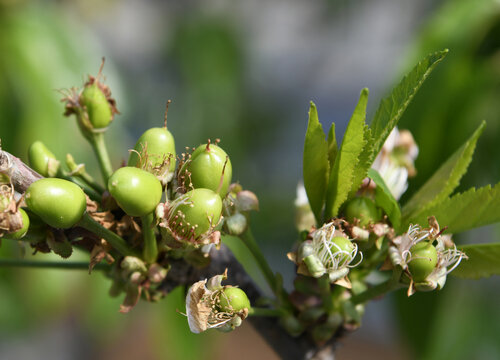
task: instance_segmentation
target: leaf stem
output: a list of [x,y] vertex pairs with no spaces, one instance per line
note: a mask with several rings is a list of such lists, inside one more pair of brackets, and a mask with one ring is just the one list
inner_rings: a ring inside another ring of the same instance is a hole
[[144,243],[143,252],[143,257],[146,263],[153,263],[157,260],[158,254],[158,250],[156,237],[154,231],[153,225],[154,217],[153,213],[141,217],[142,223],[142,231]]
[[105,239],[108,243],[122,255],[127,256],[137,256],[137,254],[132,250],[127,242],[122,238],[113,232],[107,229],[94,220],[87,212],[82,218],[77,225],[90,231],[100,237]]
[[276,281],[274,273],[267,262],[264,256],[256,242],[250,229],[247,229],[244,233],[240,235],[241,240],[243,241],[250,251],[254,257],[266,280],[272,291],[276,294],[277,291],[276,286]]
[[97,157],[103,178],[105,186],[106,186],[109,178],[112,174],[113,170],[104,139],[104,133],[92,133],[90,138],[90,142],[92,146]]
[[402,286],[399,281],[402,273],[402,268],[398,265],[393,271],[391,278],[384,282],[380,284],[370,288],[357,295],[353,296],[350,300],[353,305],[367,302],[367,301],[378,297],[392,291],[397,289]]
[[[89,262],[76,262],[70,261],[66,262],[62,261],[32,261],[28,260],[6,259],[0,259],[0,267],[16,267],[35,268],[58,269],[85,270],[89,270]],[[106,270],[110,268],[110,266],[106,264],[96,264],[93,269],[96,270]]]

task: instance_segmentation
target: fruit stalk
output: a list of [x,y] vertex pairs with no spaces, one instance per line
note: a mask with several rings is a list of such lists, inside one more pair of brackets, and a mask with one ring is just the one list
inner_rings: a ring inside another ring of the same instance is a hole
[[104,133],[93,133],[90,139],[90,142],[98,160],[100,168],[103,178],[105,184],[107,184],[109,178],[112,174],[113,170],[104,139]]
[[122,255],[125,256],[137,256],[137,254],[131,249],[126,241],[122,238],[116,234],[109,230],[105,228],[93,219],[90,215],[86,213],[82,218],[77,225],[90,231],[100,237],[105,239],[108,243]]
[[376,298],[396,289],[402,286],[399,282],[402,272],[402,268],[398,265],[393,271],[391,278],[384,282],[380,284],[370,288],[357,295],[353,296],[350,300],[353,305],[361,304],[366,302],[369,300]]
[[[81,270],[89,270],[89,263],[85,262],[59,261],[31,261],[27,260],[7,259],[0,259],[0,267],[16,267],[35,268],[58,269]],[[93,270],[107,270],[110,266],[106,264],[96,264],[93,268]]]
[[143,257],[146,263],[154,263],[158,256],[158,251],[156,237],[154,231],[153,225],[154,217],[153,213],[149,214],[141,217],[142,223],[142,231],[144,243],[143,253]]

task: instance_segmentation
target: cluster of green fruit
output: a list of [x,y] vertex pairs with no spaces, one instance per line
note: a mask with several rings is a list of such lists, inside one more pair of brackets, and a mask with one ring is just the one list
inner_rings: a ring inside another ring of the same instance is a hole
[[[223,210],[223,199],[227,196],[232,174],[231,162],[225,151],[215,143],[202,144],[190,154],[183,154],[181,161],[177,163],[174,138],[167,128],[165,119],[165,126],[149,129],[141,135],[130,154],[127,165],[104,175],[106,183],[104,187],[96,182],[85,171],[83,165],[76,165],[69,154],[66,162],[70,172],[64,170],[52,152],[40,141],[33,143],[29,150],[29,165],[44,177],[30,185],[23,196],[29,213],[40,218],[46,224],[57,229],[66,229],[76,226],[88,227],[87,201],[87,195],[98,202],[99,210],[112,212],[119,215],[116,205],[127,215],[140,218],[143,225],[144,248],[148,247],[146,237],[152,238],[156,242],[156,235],[153,229],[155,223],[165,227],[165,236],[181,243],[185,242],[197,246],[220,224]],[[66,99],[66,115],[75,114],[82,132],[93,146],[108,127],[117,111],[109,89],[101,83],[98,78],[90,77],[81,92],[74,90]],[[23,229],[10,236],[19,238],[25,234],[29,226],[29,216],[21,209],[23,216]],[[149,263],[156,261],[157,250],[144,249],[144,260]],[[105,164],[107,153],[102,153],[98,147],[94,147],[100,161]],[[155,249],[156,244],[150,244]]]

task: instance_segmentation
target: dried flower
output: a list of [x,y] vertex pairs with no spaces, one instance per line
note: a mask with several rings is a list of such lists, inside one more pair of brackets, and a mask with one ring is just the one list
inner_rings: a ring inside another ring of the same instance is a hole
[[[186,313],[190,330],[194,333],[200,333],[213,328],[223,331],[230,331],[241,325],[242,321],[247,317],[250,309],[248,300],[245,294],[245,306],[240,309],[241,306],[231,307],[231,299],[227,297],[226,293],[227,289],[236,289],[230,286],[222,286],[221,282],[227,278],[227,271],[223,274],[217,275],[207,280],[198,281],[189,288],[186,298]],[[244,293],[240,290],[239,293]]]
[[[348,287],[350,286],[347,276],[350,268],[354,267],[360,264],[363,258],[362,253],[358,251],[358,247],[356,243],[352,242],[341,230],[336,230],[335,223],[331,222],[316,230],[311,233],[312,240],[308,240],[301,244],[296,254],[289,254],[289,258],[299,264],[298,273],[318,278],[327,273],[331,282]],[[359,253],[360,260],[356,263],[352,264]]]
[[[440,229],[439,225],[435,217],[429,217],[429,228],[422,228],[418,225],[410,225],[408,231],[404,234],[394,239],[393,244],[389,249],[389,256],[393,264],[401,266],[406,273],[411,278],[408,293],[410,297],[416,290],[423,291],[431,291],[435,289],[440,290],[445,284],[447,275],[459,265],[462,259],[467,259],[466,254],[459,250],[451,239],[451,235],[442,235]],[[430,246],[434,246],[437,253],[437,259],[436,264],[423,281],[415,281],[409,269],[410,262],[423,258],[415,254],[416,245],[423,242],[427,242]]]

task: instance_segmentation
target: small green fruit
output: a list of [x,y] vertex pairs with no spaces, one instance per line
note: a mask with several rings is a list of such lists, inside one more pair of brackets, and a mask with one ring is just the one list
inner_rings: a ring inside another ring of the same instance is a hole
[[209,231],[214,226],[218,223],[221,217],[222,209],[222,201],[219,195],[209,189],[199,188],[201,189],[195,189],[183,195],[174,202],[179,205],[174,205],[173,212],[169,226],[174,231],[176,235],[188,239],[192,238],[195,239]]
[[347,254],[342,255],[340,258],[339,264],[343,264],[346,261],[350,262],[348,261],[352,260],[350,255],[354,249],[355,248],[353,243],[348,239],[344,237],[340,236],[337,236],[332,239],[333,244],[331,244],[330,249],[333,253],[340,251],[346,252]]
[[26,203],[29,209],[41,218],[44,222],[53,227],[58,228],[69,228],[75,225],[82,217],[86,209],[86,196],[79,186],[69,181],[56,178],[43,178],[31,184],[26,191],[25,196]]
[[134,148],[135,151],[131,152],[128,163],[128,166],[137,166],[139,159],[138,153],[142,155],[143,149],[147,149],[148,160],[155,166],[161,165],[165,158],[171,154],[171,161],[169,167],[170,172],[175,171],[175,159],[176,155],[175,146],[175,142],[172,134],[165,128],[151,128],[142,134],[138,140]]
[[14,232],[8,234],[8,237],[12,239],[20,239],[25,236],[29,228],[30,222],[30,220],[26,212],[21,208],[17,210],[21,213],[22,219],[22,228]]
[[[232,166],[228,156],[224,150],[218,146],[213,144],[202,144],[191,154],[190,160],[188,160],[180,173],[188,172],[192,175],[186,178],[186,187],[191,186],[195,188],[207,188],[219,193],[221,197],[225,197],[231,182],[232,174]],[[220,187],[221,178],[223,175],[222,187]],[[188,183],[190,178],[191,184]]]
[[122,167],[113,173],[108,182],[108,190],[121,208],[130,216],[144,216],[153,212],[161,200],[162,192],[162,186],[159,180],[152,174],[138,168],[132,167]]
[[60,164],[53,153],[40,141],[35,141],[30,147],[28,151],[28,158],[31,168],[37,172],[41,175],[45,177],[54,177],[57,173]]
[[417,283],[426,281],[427,276],[431,274],[435,268],[437,264],[437,251],[435,247],[430,243],[426,241],[421,241],[410,248],[411,258],[410,262],[408,264],[408,268],[411,274],[413,279]]
[[352,223],[356,219],[360,220],[359,226],[363,227],[371,223],[375,223],[381,220],[381,214],[379,210],[375,204],[372,200],[366,197],[357,197],[352,199],[345,204],[344,211],[344,215],[348,222]]
[[94,129],[98,129],[105,128],[109,125],[113,118],[113,114],[112,109],[105,94],[103,92],[99,87],[97,82],[93,84],[86,86],[80,97],[80,104],[85,107],[90,123]]
[[221,311],[226,312],[238,312],[244,309],[251,309],[250,302],[245,292],[239,288],[235,287],[227,287],[220,293],[218,305]]

